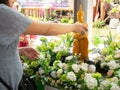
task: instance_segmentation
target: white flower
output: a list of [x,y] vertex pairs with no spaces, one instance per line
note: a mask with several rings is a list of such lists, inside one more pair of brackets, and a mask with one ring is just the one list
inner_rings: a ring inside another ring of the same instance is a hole
[[89,74],[86,74],[85,76],[85,80],[88,88],[93,89],[94,89],[94,86],[95,88],[98,84],[96,79],[91,76],[93,75]]
[[86,63],[82,63],[80,66],[81,69],[86,72],[88,71],[88,64]]
[[85,79],[93,77],[91,76],[93,75],[89,73],[85,73]]
[[100,86],[99,88],[98,86],[98,90],[104,90],[104,88]]
[[92,73],[96,72],[96,68],[95,65],[89,65],[88,71],[90,72],[88,73]]
[[91,79],[86,80],[87,86],[88,88],[93,89],[97,86],[97,80],[94,78],[89,78]]
[[68,69],[68,65],[65,63],[60,63],[62,62],[58,63],[59,68],[67,70],[65,69]]
[[58,77],[57,76],[56,71],[53,71],[49,74],[54,78]]
[[64,70],[60,69],[58,70],[57,71],[57,77],[60,77],[63,72],[63,71]]
[[80,71],[80,66],[76,64],[74,64],[73,63],[72,68],[76,74],[77,73]]
[[114,77],[110,80],[116,84],[118,83],[119,79],[116,77]]
[[67,78],[72,81],[76,81],[76,77],[74,72],[70,71],[72,72],[68,72],[67,74]]
[[93,53],[89,54],[90,60],[93,60],[99,57],[101,55],[99,53],[91,54]]
[[44,71],[42,67],[40,68],[39,69],[39,73],[40,75],[44,74]]
[[101,82],[100,83],[103,88],[105,87],[105,88],[109,86],[110,85],[110,81],[106,80],[104,80]]
[[109,69],[112,69],[110,70],[115,69],[119,67],[120,67],[118,63],[115,62],[115,60],[111,60],[111,61],[107,63],[107,66],[109,66]]
[[64,49],[61,47],[55,47],[53,51],[55,53],[60,52]]
[[79,84],[78,83],[77,88],[81,88],[81,85]]
[[63,69],[66,70],[68,69],[68,65],[65,63],[63,63]]
[[[105,58],[106,57],[100,54],[97,55],[99,56],[97,56],[93,59],[96,64],[98,61],[104,62]],[[92,60],[92,59],[91,58],[91,60]]]
[[120,90],[120,88],[117,84],[113,83],[111,83],[112,88],[111,86],[110,90]]
[[69,86],[65,86],[65,89],[69,88],[67,87]]
[[66,60],[70,61],[70,60],[74,59],[73,58],[72,54],[71,56],[66,57]]
[[61,63],[58,63],[58,66],[61,68],[63,68],[64,64],[63,66],[63,63],[59,62]]
[[29,67],[30,66],[26,63],[23,63],[23,70],[27,70]]
[[115,29],[119,24],[119,19],[116,19],[114,18],[110,20],[110,27]]

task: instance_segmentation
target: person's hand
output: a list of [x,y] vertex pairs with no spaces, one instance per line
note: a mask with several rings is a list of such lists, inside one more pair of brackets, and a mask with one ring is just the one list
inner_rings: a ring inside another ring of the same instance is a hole
[[74,25],[73,33],[74,32],[76,32],[82,34],[86,34],[88,31],[88,27],[86,23],[80,23],[76,22]]
[[23,47],[19,48],[19,53],[20,55],[24,55],[29,58],[29,59],[34,60],[38,58],[39,54],[36,50],[31,47]]

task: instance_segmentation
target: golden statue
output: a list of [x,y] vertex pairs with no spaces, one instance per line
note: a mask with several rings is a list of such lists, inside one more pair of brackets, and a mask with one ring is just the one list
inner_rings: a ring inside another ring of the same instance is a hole
[[[74,54],[77,55],[75,54],[80,55],[80,63],[83,63],[85,61],[83,60],[88,60],[88,35],[83,32],[80,33],[82,34],[78,33],[74,33],[74,37],[73,48],[73,54]],[[84,10],[83,12],[82,7],[80,4],[80,8],[78,12],[77,13],[77,19],[79,23],[83,23],[87,24],[84,20]]]

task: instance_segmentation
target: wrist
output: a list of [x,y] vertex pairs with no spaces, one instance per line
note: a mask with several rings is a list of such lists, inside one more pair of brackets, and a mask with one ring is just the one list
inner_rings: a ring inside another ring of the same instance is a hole
[[20,47],[19,49],[18,47],[19,55],[23,55],[24,49],[23,51],[23,47]]
[[81,27],[79,26],[77,25],[79,24],[73,24],[73,30],[71,30],[75,33],[81,32],[81,29],[80,31]]

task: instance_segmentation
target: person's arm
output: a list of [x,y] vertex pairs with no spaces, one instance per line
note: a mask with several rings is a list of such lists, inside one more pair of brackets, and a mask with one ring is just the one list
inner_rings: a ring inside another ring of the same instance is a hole
[[26,56],[27,57],[32,60],[37,59],[39,55],[39,54],[34,48],[30,47],[19,47],[18,50],[19,50],[19,54],[22,55]]
[[87,31],[87,26],[86,28],[85,24],[80,23],[82,24],[79,23],[78,25],[78,23],[74,24],[67,24],[63,23],[65,24],[57,23],[49,23],[39,22],[33,21],[28,27],[25,31],[24,34],[28,34],[43,35],[55,35],[67,33],[72,32],[79,32],[80,33],[82,31]]

